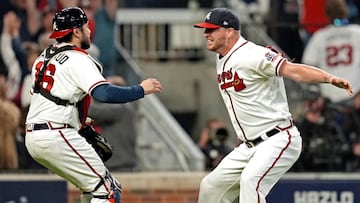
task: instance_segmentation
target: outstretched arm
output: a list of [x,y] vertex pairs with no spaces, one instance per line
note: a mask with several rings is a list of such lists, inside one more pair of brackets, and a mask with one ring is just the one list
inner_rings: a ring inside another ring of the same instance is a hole
[[149,94],[155,93],[159,93],[162,91],[162,87],[161,83],[157,80],[153,78],[149,78],[141,82],[140,85],[129,86],[127,87],[108,84],[99,85],[92,90],[91,95],[94,99],[100,102],[109,103],[122,103],[134,101],[139,99]]
[[288,62],[289,61],[284,61],[279,70],[280,76],[282,76],[286,78],[291,79],[297,82],[308,83],[330,83],[335,86],[341,88],[346,89],[350,96],[351,94],[352,96],[352,87],[350,83],[346,80],[342,78],[332,75],[318,68],[311,66],[303,64]]

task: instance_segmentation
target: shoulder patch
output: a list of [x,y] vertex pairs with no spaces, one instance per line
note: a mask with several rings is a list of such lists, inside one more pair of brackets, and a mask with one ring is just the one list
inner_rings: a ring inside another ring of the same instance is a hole
[[274,62],[276,59],[278,55],[279,54],[277,54],[273,52],[270,51],[266,53],[265,54],[266,61],[267,60],[271,62]]

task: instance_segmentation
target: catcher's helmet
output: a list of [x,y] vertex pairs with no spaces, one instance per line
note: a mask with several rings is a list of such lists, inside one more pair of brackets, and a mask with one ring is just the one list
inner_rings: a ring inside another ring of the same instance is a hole
[[50,38],[59,38],[63,37],[69,33],[75,28],[78,28],[82,26],[88,22],[88,21],[87,17],[85,13],[81,8],[77,7],[67,7],[69,8],[65,8],[60,11],[56,13],[53,19],[53,31],[49,37]]

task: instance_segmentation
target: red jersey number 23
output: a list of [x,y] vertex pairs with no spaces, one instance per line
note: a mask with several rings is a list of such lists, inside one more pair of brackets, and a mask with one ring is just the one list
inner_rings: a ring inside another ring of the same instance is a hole
[[335,67],[341,65],[348,65],[352,64],[353,60],[353,49],[352,45],[348,44],[343,44],[345,45],[337,46],[328,46],[326,49],[326,63],[328,67]]

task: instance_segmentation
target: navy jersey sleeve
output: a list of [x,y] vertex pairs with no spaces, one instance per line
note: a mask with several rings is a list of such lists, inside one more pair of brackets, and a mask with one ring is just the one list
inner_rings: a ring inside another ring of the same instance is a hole
[[109,103],[124,103],[134,101],[144,97],[144,92],[143,88],[139,85],[135,85],[126,87],[122,86],[117,86],[109,84],[103,84],[94,88],[91,92],[91,96],[96,100],[100,102]]

